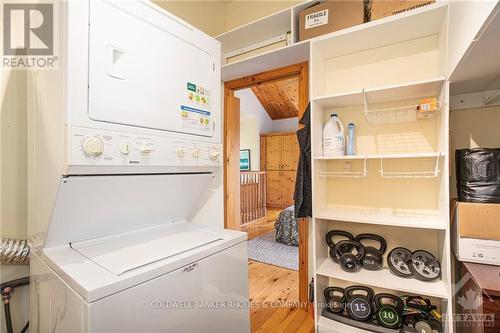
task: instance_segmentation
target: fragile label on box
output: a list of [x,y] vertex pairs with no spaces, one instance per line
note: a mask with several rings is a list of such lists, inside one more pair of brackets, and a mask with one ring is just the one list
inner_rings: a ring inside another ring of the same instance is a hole
[[328,23],[329,11],[329,9],[325,9],[317,12],[306,15],[305,22],[305,29],[308,29],[324,25]]

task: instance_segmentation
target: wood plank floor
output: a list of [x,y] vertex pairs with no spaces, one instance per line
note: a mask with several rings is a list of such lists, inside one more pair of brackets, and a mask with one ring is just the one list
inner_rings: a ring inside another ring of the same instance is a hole
[[248,236],[247,236],[249,240],[260,236],[274,230],[274,224],[278,216],[282,209],[277,209],[267,208],[267,212],[266,217],[260,220],[242,227],[242,231],[247,232]]
[[249,273],[250,299],[252,303],[251,316],[251,331],[260,333],[269,332],[298,332],[303,333],[314,332],[314,321],[311,314],[312,308],[301,308],[298,299],[298,272],[275,266],[253,261],[249,261]]

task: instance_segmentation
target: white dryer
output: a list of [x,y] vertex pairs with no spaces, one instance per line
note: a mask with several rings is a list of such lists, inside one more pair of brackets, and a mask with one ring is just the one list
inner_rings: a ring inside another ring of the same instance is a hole
[[246,233],[223,229],[222,148],[220,90],[220,46],[217,41],[151,3],[142,1],[75,1],[55,3],[56,49],[58,56],[57,70],[32,71],[29,80],[29,171],[28,226],[29,241],[32,252],[30,267],[31,281],[30,332],[249,332],[248,281]]

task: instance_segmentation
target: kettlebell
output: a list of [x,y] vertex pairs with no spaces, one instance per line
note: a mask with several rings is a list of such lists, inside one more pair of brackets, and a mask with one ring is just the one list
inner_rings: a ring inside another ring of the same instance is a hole
[[333,313],[342,313],[344,310],[346,301],[345,300],[344,289],[339,287],[327,287],[324,291],[324,295],[326,303],[326,306],[329,311]]
[[374,296],[374,302],[376,309],[376,313],[375,313],[377,321],[382,327],[393,329],[397,329],[401,327],[403,323],[403,318],[402,316],[404,308],[404,303],[401,298],[395,295],[387,293],[379,293]]
[[356,241],[350,240],[344,240],[337,243],[334,250],[335,256],[339,258],[339,263],[341,267],[344,271],[351,272],[355,272],[359,270],[362,266],[361,261],[365,254],[365,250],[364,246],[360,243]]
[[368,321],[372,319],[373,315],[373,300],[374,292],[371,288],[364,286],[355,285],[347,288],[344,291],[346,299],[346,309],[349,316],[351,318],[358,321]]
[[365,246],[365,254],[363,258],[361,263],[364,269],[375,271],[383,268],[383,256],[386,251],[387,247],[386,240],[382,237],[378,235],[367,233],[357,235],[354,239],[364,245],[363,241],[371,240],[375,241],[379,243],[379,249],[372,246]]
[[[346,231],[340,230],[330,230],[326,235],[326,242],[329,247],[329,254],[333,261],[337,263],[338,263],[340,259],[341,258],[336,256],[335,252],[335,248],[336,244],[333,240],[334,237],[342,237],[346,239],[347,240],[354,240],[354,236],[350,233]],[[342,248],[344,252],[350,252],[351,250],[352,249],[347,246],[349,245],[343,245]]]

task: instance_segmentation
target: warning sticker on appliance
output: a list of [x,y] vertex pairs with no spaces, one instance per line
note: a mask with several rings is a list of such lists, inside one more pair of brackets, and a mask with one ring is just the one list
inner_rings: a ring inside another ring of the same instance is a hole
[[206,132],[210,131],[211,116],[211,112],[190,107],[181,105],[181,110],[182,128],[196,131],[197,132]]
[[205,107],[211,110],[211,91],[208,89],[190,82],[187,82],[187,93],[186,91],[188,101],[193,104]]
[[328,22],[329,13],[329,9],[324,9],[326,10],[323,10],[306,15],[305,22],[305,29],[308,29],[316,27],[327,24]]

